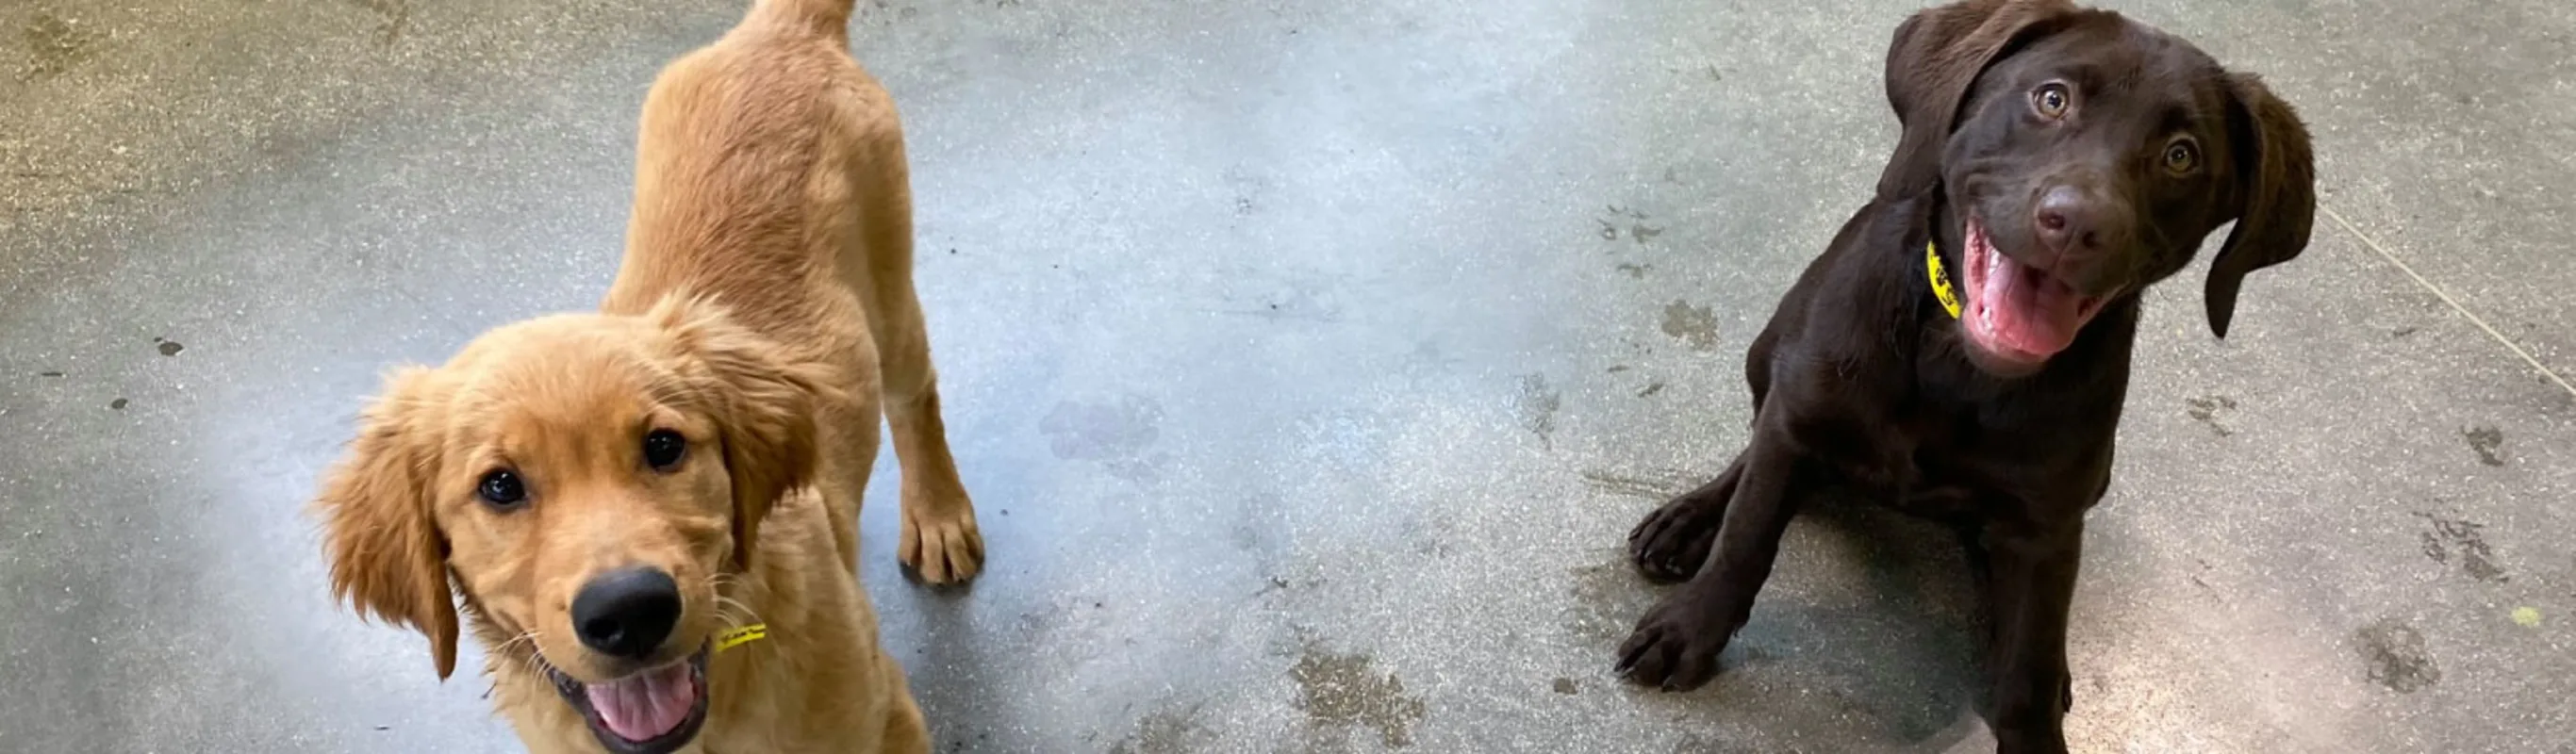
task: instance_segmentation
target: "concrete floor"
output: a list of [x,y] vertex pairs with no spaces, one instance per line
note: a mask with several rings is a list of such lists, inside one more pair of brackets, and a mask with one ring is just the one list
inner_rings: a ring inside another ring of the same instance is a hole
[[[996,560],[972,593],[940,596],[907,586],[893,567],[891,490],[869,509],[867,580],[948,752],[1856,752],[1937,750],[1956,738],[1970,670],[1956,555],[1905,524],[1862,515],[1802,522],[1722,681],[1689,696],[1629,691],[1608,674],[1614,644],[1655,595],[1619,559],[1623,532],[1661,497],[1715,472],[1746,434],[1740,353],[1782,289],[1868,191],[1894,134],[1877,80],[1887,34],[1918,3],[1875,0],[1825,10],[1743,1],[1241,3],[874,0],[854,44],[907,112],[918,193],[922,287],[947,388],[950,427]],[[481,752],[516,748],[471,676],[435,683],[419,637],[365,625],[329,604],[305,502],[385,366],[442,359],[474,333],[517,317],[592,305],[610,277],[622,230],[635,111],[658,65],[731,24],[738,1],[0,2],[0,554],[0,752]],[[2575,397],[2536,366],[2576,374],[2576,9],[2555,0],[2428,6],[2395,0],[2139,1],[2118,6],[2267,77],[2313,124],[2326,212],[2302,261],[2255,277],[2228,342],[2205,334],[2194,273],[2153,296],[2114,492],[2095,516],[2072,638],[2081,750],[2148,752],[2576,752]]]

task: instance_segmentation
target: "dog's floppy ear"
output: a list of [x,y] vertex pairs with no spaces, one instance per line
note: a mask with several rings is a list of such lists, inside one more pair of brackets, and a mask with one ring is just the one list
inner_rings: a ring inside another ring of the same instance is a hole
[[779,496],[812,480],[819,463],[817,414],[827,400],[838,396],[823,365],[792,357],[782,345],[732,321],[726,309],[713,301],[686,294],[673,294],[659,302],[648,315],[673,339],[693,389],[706,398],[720,425],[723,458],[731,479],[734,502],[733,530],[736,565],[748,569],[760,521]]
[[2290,261],[2299,255],[2309,242],[2315,212],[2314,171],[2308,133],[2293,108],[2277,97],[2253,74],[2232,73],[2227,76],[2230,134],[2237,169],[2239,214],[2208,275],[2205,290],[2206,312],[2214,335],[2225,338],[2244,276],[2252,271]]
[[1885,63],[1885,84],[1888,101],[1898,117],[1902,132],[1897,150],[1883,172],[1877,190],[1881,198],[1916,194],[1938,182],[1940,156],[1973,81],[2003,52],[2035,32],[2043,22],[2073,14],[2079,10],[2067,0],[1966,0],[1919,11],[1897,27]]
[[362,429],[344,456],[326,475],[313,506],[325,526],[325,545],[333,594],[364,616],[420,631],[429,638],[437,673],[443,681],[454,672],[459,625],[446,565],[447,543],[434,521],[432,484],[436,473],[435,434],[419,424],[428,419],[423,405],[433,388],[428,371],[414,366],[388,375],[383,393],[361,414]]

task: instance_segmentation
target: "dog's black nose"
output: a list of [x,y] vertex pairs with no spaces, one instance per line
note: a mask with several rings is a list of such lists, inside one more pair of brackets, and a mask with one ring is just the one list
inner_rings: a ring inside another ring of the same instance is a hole
[[2076,187],[2061,185],[2047,189],[2040,198],[2034,212],[2034,226],[2038,238],[2046,248],[2060,255],[2077,254],[2100,250],[2101,242],[2101,214],[2097,203]]
[[571,607],[571,618],[581,642],[595,651],[618,657],[641,660],[654,652],[667,638],[681,614],[683,605],[676,582],[666,573],[654,568],[633,568],[606,573],[593,579],[577,593]]

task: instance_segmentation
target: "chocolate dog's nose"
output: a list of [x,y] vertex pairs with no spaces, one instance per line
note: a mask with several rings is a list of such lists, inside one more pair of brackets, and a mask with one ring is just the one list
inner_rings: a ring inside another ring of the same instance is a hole
[[2101,245],[2100,230],[2100,213],[2095,202],[2074,186],[2060,185],[2047,189],[2040,198],[2035,210],[2034,224],[2038,238],[2046,248],[2061,255],[2098,251]]
[[667,638],[682,612],[682,600],[675,582],[666,572],[651,568],[632,568],[603,574],[584,586],[577,594],[571,607],[571,618],[581,642],[595,651],[618,657],[641,660],[654,652]]

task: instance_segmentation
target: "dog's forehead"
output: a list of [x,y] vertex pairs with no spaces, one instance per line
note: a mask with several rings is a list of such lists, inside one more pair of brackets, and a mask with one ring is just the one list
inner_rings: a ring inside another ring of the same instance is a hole
[[2067,81],[2081,92],[2085,109],[2098,116],[2086,119],[2091,128],[2123,133],[2195,132],[2206,138],[2222,138],[2227,104],[2225,73],[2209,56],[2185,40],[2152,27],[2110,13],[2091,15],[2032,40],[1997,64],[1982,86],[1990,97],[2001,87],[2027,88],[2049,80]]
[[634,394],[640,386],[632,362],[612,344],[587,339],[554,342],[532,341],[521,352],[487,360],[471,374],[469,396],[477,401],[525,404],[528,409],[549,409],[553,412],[577,412],[609,407],[615,397]]
[[524,442],[536,435],[571,437],[601,432],[624,433],[687,402],[687,394],[664,356],[667,344],[648,328],[629,328],[607,319],[565,319],[529,323],[536,326],[503,329],[470,347],[451,367],[465,373],[456,411],[471,424],[486,427],[495,440]]
[[2125,17],[2107,13],[2087,16],[2031,42],[2011,59],[2027,75],[2075,78],[2094,88],[2121,90],[2126,94],[2170,97],[2200,104],[2216,93],[2224,71],[2205,53],[2182,38]]

